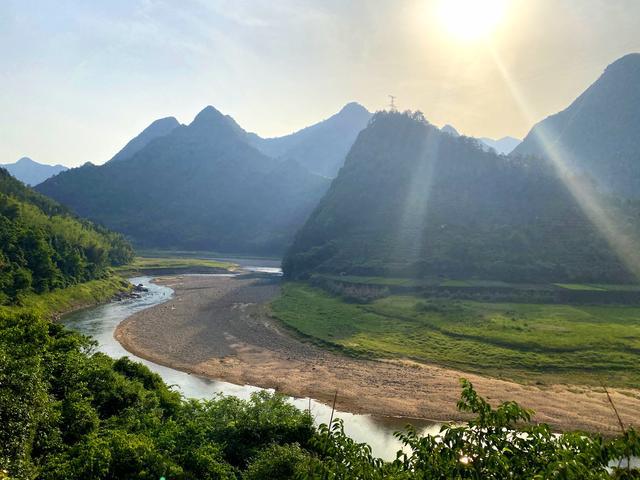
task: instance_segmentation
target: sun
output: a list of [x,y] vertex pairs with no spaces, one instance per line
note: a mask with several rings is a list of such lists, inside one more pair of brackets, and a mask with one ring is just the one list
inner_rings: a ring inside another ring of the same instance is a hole
[[440,21],[443,27],[447,30],[449,34],[460,40],[466,41],[479,40],[488,37],[500,23],[504,17],[506,12],[508,0],[440,0],[439,11]]

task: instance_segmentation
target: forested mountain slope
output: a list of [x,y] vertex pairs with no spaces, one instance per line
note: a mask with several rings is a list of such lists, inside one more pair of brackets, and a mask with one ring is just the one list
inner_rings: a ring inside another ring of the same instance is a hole
[[235,253],[276,254],[283,252],[293,235],[328,188],[329,180],[311,173],[295,161],[284,162],[266,156],[247,143],[245,133],[232,120],[212,107],[206,107],[189,126],[178,126],[168,134],[153,140],[126,161],[113,161],[101,166],[87,165],[64,173],[39,186],[38,190],[68,206],[76,212],[129,236],[139,245],[151,247],[210,250]]
[[600,78],[595,82],[566,109],[543,120],[534,127],[519,146],[513,151],[512,155],[535,155],[548,157],[575,172],[588,172],[606,191],[629,197],[640,198],[640,53],[625,56],[608,66]]
[[473,278],[532,282],[536,281],[585,280],[627,281],[633,278],[586,216],[554,169],[544,160],[505,157],[482,149],[474,139],[445,134],[425,121],[420,114],[378,112],[354,144],[339,175],[297,236],[283,263],[286,276],[297,278],[316,272],[430,277]]
[[132,250],[122,237],[71,215],[67,209],[27,187],[9,175],[6,170],[0,169],[0,305],[16,301],[22,294],[33,292],[40,293],[97,278],[104,275],[109,266],[125,263],[132,258]]

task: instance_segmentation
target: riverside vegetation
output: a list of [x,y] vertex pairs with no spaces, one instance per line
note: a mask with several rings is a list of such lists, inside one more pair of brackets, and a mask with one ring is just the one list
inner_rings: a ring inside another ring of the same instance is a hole
[[[639,478],[639,471],[626,466],[625,459],[640,454],[640,439],[634,429],[623,429],[617,438],[605,439],[600,436],[577,433],[554,435],[548,426],[529,423],[532,413],[511,402],[493,409],[463,380],[459,409],[474,413],[476,418],[464,426],[449,426],[436,436],[420,436],[410,429],[397,435],[410,450],[389,463],[373,457],[369,446],[356,443],[344,434],[340,420],[315,428],[309,413],[298,410],[279,396],[261,391],[246,402],[229,396],[202,401],[184,399],[145,367],[125,358],[114,360],[92,350],[93,342],[35,313],[0,313],[0,469],[4,478],[21,479],[160,479],[273,479],[316,478],[320,479],[545,478],[591,479]],[[614,461],[612,475],[606,467]]]

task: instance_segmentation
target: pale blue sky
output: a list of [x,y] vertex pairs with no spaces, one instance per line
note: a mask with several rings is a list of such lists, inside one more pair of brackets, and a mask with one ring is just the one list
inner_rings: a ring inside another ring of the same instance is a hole
[[[640,0],[511,0],[503,21],[491,35],[492,55],[484,42],[465,42],[448,34],[436,13],[440,0],[177,0],[52,0],[48,1],[2,0],[0,8],[0,163],[9,163],[26,154],[39,162],[79,165],[87,161],[103,163],[152,120],[172,114],[185,124],[208,103],[233,116],[243,127],[266,136],[287,133],[331,115],[349,101],[358,101],[373,111],[386,106],[388,93],[396,94],[400,108],[421,109],[434,124],[450,123],[466,134],[480,136],[525,135],[533,122],[564,107],[592,82],[608,64],[627,52],[640,51]],[[505,69],[496,68],[496,54]]]

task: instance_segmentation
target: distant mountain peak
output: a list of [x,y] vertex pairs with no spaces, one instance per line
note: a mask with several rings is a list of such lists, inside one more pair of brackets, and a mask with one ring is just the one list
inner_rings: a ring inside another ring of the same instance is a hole
[[445,124],[441,129],[441,131],[445,133],[453,136],[456,137],[460,136],[460,134],[452,125],[448,124]]
[[490,148],[494,149],[497,153],[507,155],[513,151],[521,142],[521,140],[514,137],[509,136],[505,136],[497,140],[490,138],[486,137],[482,137],[478,139],[480,142]]
[[367,125],[372,115],[365,107],[356,102],[350,102],[343,106],[338,112],[319,122],[285,136],[270,138],[262,138],[255,134],[246,134],[245,138],[253,146],[268,156],[282,160],[294,159],[312,172],[325,177],[334,177],[342,166],[346,155],[358,135]]
[[155,120],[139,134],[125,145],[109,162],[121,161],[126,160],[132,157],[148,144],[157,138],[167,135],[181,125],[175,117],[170,116]]
[[346,104],[342,107],[342,108],[338,113],[338,114],[349,113],[363,113],[370,114],[370,113],[364,106],[357,102],[350,102]]
[[199,112],[194,119],[191,124],[191,125],[203,122],[224,118],[227,117],[218,110],[214,107],[210,105],[208,105]]
[[26,184],[32,186],[34,186],[59,173],[67,169],[68,168],[60,164],[56,165],[41,164],[26,156],[21,158],[14,163],[10,164],[0,165],[0,167],[4,168],[14,177]]

